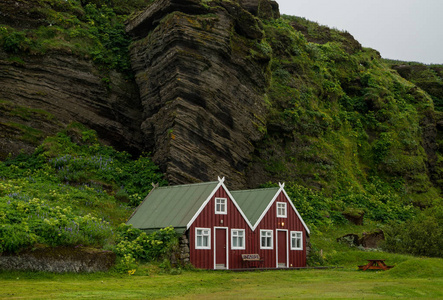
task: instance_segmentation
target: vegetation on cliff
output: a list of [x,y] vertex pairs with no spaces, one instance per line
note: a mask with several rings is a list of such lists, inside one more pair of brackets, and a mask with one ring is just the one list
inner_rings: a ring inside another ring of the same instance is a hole
[[[343,223],[343,215],[352,210],[364,213],[365,219],[387,224],[394,221],[386,230],[387,239],[386,250],[440,256],[438,241],[442,239],[441,196],[441,159],[439,113],[434,107],[435,102],[438,106],[441,89],[441,79],[438,75],[439,67],[416,67],[421,73],[413,72],[411,76],[400,75],[373,50],[364,48],[348,33],[330,29],[298,17],[285,16],[279,19],[264,21],[265,40],[271,45],[273,54],[271,64],[272,79],[268,95],[270,113],[267,122],[265,138],[256,145],[258,149],[255,162],[271,180],[289,181],[288,191],[303,216],[314,224]],[[431,237],[422,247],[417,247],[419,237]],[[418,222],[424,225],[417,228]]]
[[[260,70],[263,86],[256,87],[257,92],[266,91],[260,107],[266,107],[266,113],[255,114],[257,135],[244,143],[254,151],[247,170],[233,171],[253,188],[268,182],[286,181],[288,192],[315,235],[322,229],[348,223],[343,214],[359,212],[370,226],[385,227],[387,238],[386,250],[441,257],[442,226],[443,140],[443,125],[442,67],[383,60],[376,50],[364,48],[348,33],[328,28],[298,17],[265,17],[261,19],[243,11],[237,3],[232,11],[234,24],[225,35],[231,38],[228,51],[235,56],[233,66],[241,63],[252,70]],[[152,182],[162,182],[162,175],[146,155],[134,160],[126,153],[101,145],[93,132],[77,126],[70,126],[65,131],[45,140],[31,156],[19,155],[0,163],[0,201],[4,212],[1,216],[1,251],[13,251],[33,243],[74,244],[78,243],[102,246],[110,241],[126,244],[126,249],[138,249],[139,244],[146,244],[148,237],[114,238],[115,227],[130,215],[130,205],[136,205],[149,190]],[[124,32],[124,23],[130,13],[150,4],[150,0],[114,1],[80,1],[30,0],[21,2],[13,9],[8,0],[0,4],[4,12],[0,17],[0,46],[12,65],[26,65],[25,58],[61,53],[92,61],[101,69],[103,81],[107,83],[109,73],[116,70],[126,74],[128,79],[134,77],[129,58],[130,37]],[[22,139],[36,146],[44,137],[43,132],[32,128],[32,120],[38,118],[53,122],[54,114],[4,101],[0,96],[0,109],[30,122],[26,125],[15,123],[11,125],[23,132]],[[218,17],[214,14],[185,18],[185,12],[163,17],[163,23],[182,16],[198,34],[212,31]],[[207,10],[228,10],[230,1],[205,1],[200,4]],[[232,127],[233,116],[222,114]],[[170,131],[168,141],[174,139],[177,132]],[[72,234],[74,223],[83,227]],[[229,154],[229,147],[223,144],[219,147]],[[220,131],[229,140],[235,135]],[[209,44],[211,35],[205,35],[204,42]],[[188,59],[194,66],[196,54]],[[155,137],[149,136],[146,143],[151,144]],[[429,236],[428,242],[416,243]],[[195,167],[198,172],[204,172],[204,168]]]
[[[20,61],[20,55],[26,54],[31,55],[46,55],[52,52],[63,52],[77,56],[91,59],[97,64],[108,70],[118,70],[130,74],[130,64],[128,50],[130,40],[124,29],[123,22],[126,14],[148,1],[106,1],[77,1],[73,0],[65,1],[41,0],[39,1],[25,1],[21,3],[11,11],[5,8],[7,18],[9,14],[14,14],[19,23],[15,27],[10,24],[4,24],[0,26],[0,45],[6,52],[11,54],[11,58]],[[19,16],[27,16],[26,11],[32,12],[31,17],[25,18]],[[8,7],[8,2],[3,5]]]

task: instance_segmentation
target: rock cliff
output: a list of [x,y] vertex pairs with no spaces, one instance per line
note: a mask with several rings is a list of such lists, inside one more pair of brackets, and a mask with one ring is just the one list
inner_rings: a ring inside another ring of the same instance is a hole
[[[438,195],[443,183],[442,147],[443,143],[442,66],[424,66],[384,61],[377,51],[363,47],[348,33],[328,28],[299,17],[280,16],[277,2],[268,0],[157,0],[144,4],[139,1],[113,1],[115,7],[100,6],[105,0],[56,2],[7,0],[0,3],[0,159],[5,159],[9,153],[31,152],[45,136],[55,133],[71,122],[80,122],[97,131],[101,140],[118,148],[135,152],[150,151],[171,184],[213,180],[219,176],[227,176],[233,188],[255,187],[269,181],[288,181],[334,193],[338,190],[362,189],[372,177],[399,183],[408,193],[417,195],[417,202],[427,204]],[[126,13],[145,6],[122,25],[123,16],[115,12],[126,6]],[[131,43],[129,56],[126,48]]]
[[25,61],[13,61],[4,53],[0,52],[0,80],[1,84],[0,103],[0,159],[4,159],[9,153],[14,154],[21,152],[31,152],[47,135],[54,134],[71,122],[80,122],[97,131],[102,139],[117,148],[137,151],[141,150],[141,144],[139,127],[141,116],[139,105],[138,92],[134,84],[125,80],[121,74],[112,71],[109,77],[109,82],[103,81],[99,71],[90,61],[77,58],[71,55],[57,53],[43,56],[27,57]]
[[245,176],[244,171],[250,162],[254,148],[251,142],[259,140],[263,135],[262,129],[266,118],[266,106],[264,96],[269,80],[267,71],[270,59],[262,40],[263,36],[259,20],[236,3],[223,1],[216,2],[212,1],[209,6],[202,6],[198,0],[164,0],[156,2],[138,17],[128,24],[127,29],[137,40],[132,46],[131,53],[132,63],[140,93],[144,116],[142,126],[145,146],[153,150],[154,160],[162,166],[171,183],[181,183],[212,180],[221,175],[229,175],[230,182],[239,187],[245,185]]

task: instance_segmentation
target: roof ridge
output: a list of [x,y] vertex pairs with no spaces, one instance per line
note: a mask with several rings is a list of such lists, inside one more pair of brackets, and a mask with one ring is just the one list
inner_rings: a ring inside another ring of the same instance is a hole
[[275,189],[279,189],[279,187],[271,187],[267,188],[261,188],[253,189],[241,190],[231,191],[231,193],[244,192],[262,191],[266,190]]
[[212,181],[210,182],[202,182],[198,183],[184,184],[178,185],[164,186],[155,188],[158,190],[159,189],[175,188],[191,186],[207,185],[212,184],[217,184],[220,182],[216,181]]

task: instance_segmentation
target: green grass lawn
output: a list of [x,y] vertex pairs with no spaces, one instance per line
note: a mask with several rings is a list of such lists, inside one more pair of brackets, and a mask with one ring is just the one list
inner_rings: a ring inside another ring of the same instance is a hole
[[443,299],[443,259],[423,259],[411,257],[388,271],[359,271],[355,268],[346,267],[337,269],[317,270],[258,271],[254,272],[206,271],[185,271],[177,275],[163,274],[151,266],[141,266],[134,276],[109,273],[85,274],[62,274],[19,272],[0,272],[0,299],[63,299],[78,298],[101,299],[227,299],[244,298],[248,299],[301,298],[318,298],[339,299],[343,298],[372,299],[408,298]]

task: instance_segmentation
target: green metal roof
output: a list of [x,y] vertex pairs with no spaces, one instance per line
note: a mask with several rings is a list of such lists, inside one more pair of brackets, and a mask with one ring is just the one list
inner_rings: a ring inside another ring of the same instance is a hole
[[186,228],[188,223],[193,217],[202,205],[216,188],[219,182],[202,183],[155,188],[145,199],[133,215],[126,224],[132,224],[136,228],[144,229],[155,228],[162,228],[170,226],[175,228],[182,227]]
[[267,207],[278,191],[280,187],[276,187],[272,188],[258,189],[252,190],[248,190],[232,191],[231,194],[245,215],[253,226],[254,226]]

